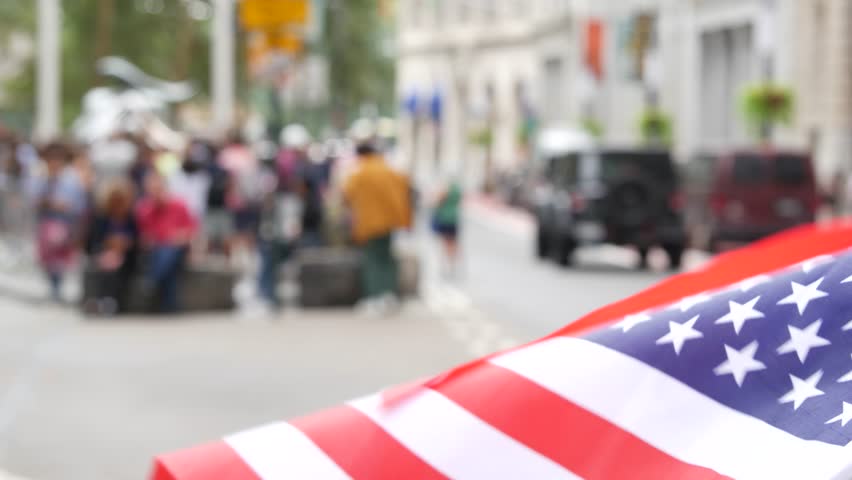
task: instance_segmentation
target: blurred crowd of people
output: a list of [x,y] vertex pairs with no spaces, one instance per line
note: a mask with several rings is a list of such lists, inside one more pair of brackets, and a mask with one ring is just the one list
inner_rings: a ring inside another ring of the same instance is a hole
[[397,289],[396,266],[391,250],[391,232],[411,226],[413,190],[407,178],[386,165],[375,139],[314,141],[306,128],[294,124],[282,130],[279,141],[245,142],[236,131],[219,143],[199,137],[190,139],[180,149],[162,147],[144,135],[124,133],[88,146],[55,141],[38,147],[7,131],[0,131],[0,228],[8,232],[15,224],[15,201],[27,205],[34,234],[38,262],[48,281],[52,298],[61,302],[63,279],[76,265],[98,273],[84,309],[91,314],[112,314],[126,311],[133,278],[144,278],[144,295],[150,295],[151,310],[173,312],[179,309],[180,274],[188,263],[219,262],[236,271],[257,273],[257,293],[269,306],[279,306],[278,277],[279,266],[299,248],[355,243],[364,249],[364,287],[369,303],[387,302]]

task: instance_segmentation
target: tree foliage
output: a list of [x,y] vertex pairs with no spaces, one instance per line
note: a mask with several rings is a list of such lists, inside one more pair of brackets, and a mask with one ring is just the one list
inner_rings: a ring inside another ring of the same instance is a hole
[[[203,96],[209,91],[210,21],[200,21],[188,18],[184,0],[63,0],[62,41],[62,101],[63,121],[66,126],[79,114],[81,98],[89,89],[102,83],[95,69],[96,58],[106,55],[122,56],[153,76],[174,80],[190,80],[196,85]],[[378,0],[324,0],[328,7],[323,23],[324,34],[312,50],[326,56],[329,66],[329,87],[332,96],[330,109],[340,126],[357,116],[361,107],[368,104],[376,105],[383,113],[392,113],[395,104],[394,85],[394,61],[387,47],[390,25],[381,18]],[[35,39],[37,2],[33,0],[0,0],[0,50],[10,32],[25,32]],[[0,86],[8,101],[0,109],[32,113],[35,103],[35,62],[30,60],[21,73]],[[156,13],[150,13],[143,7],[147,2],[161,6]],[[238,61],[242,64],[243,49],[238,47]],[[238,81],[244,87],[245,78],[241,75]]]
[[386,114],[392,111],[395,102],[394,87],[394,61],[388,50],[389,27],[380,17],[379,0],[329,0],[327,13],[325,17],[323,43],[321,50],[327,57],[329,64],[329,86],[332,93],[332,111],[338,117],[337,122],[349,120],[358,115],[360,107],[370,104],[375,105]]
[[[162,9],[153,14],[140,7],[144,2],[136,0],[68,0],[61,2],[63,11],[61,40],[63,121],[67,126],[80,111],[80,101],[85,92],[102,82],[94,68],[98,56],[109,55],[122,56],[153,76],[175,80],[190,80],[203,92],[208,91],[209,61],[209,22],[190,19],[181,0],[161,0]],[[29,33],[35,39],[36,27],[36,2],[32,0],[1,0],[0,5],[0,41],[12,31]],[[6,107],[13,110],[33,111],[35,101],[35,70],[32,60],[20,74],[1,87],[8,92],[9,103]]]

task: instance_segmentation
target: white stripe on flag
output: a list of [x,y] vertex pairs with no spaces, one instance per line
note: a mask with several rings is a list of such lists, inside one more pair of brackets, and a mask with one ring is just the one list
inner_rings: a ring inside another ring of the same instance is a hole
[[243,460],[263,479],[310,478],[335,480],[351,478],[306,436],[296,428],[284,422],[279,422],[226,437],[225,442],[238,453]]
[[381,397],[373,396],[351,402],[352,406],[365,414],[413,453],[439,471],[453,479],[577,479],[578,477],[558,464],[512,439],[437,392],[427,389],[399,405],[389,409],[383,407]]
[[542,386],[596,414],[663,451],[685,462],[709,468],[736,479],[830,478],[852,462],[852,443],[845,448],[819,442],[802,440],[770,425],[719,403],[660,371],[624,354],[582,339],[563,337],[548,340],[492,359],[492,363],[512,371]]

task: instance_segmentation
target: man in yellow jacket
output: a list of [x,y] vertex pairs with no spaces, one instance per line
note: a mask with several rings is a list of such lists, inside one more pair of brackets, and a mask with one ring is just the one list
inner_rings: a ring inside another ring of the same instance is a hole
[[394,298],[397,291],[398,280],[397,265],[392,250],[392,234],[395,230],[411,227],[412,213],[409,179],[390,168],[371,144],[364,143],[358,146],[357,151],[359,166],[345,184],[344,195],[352,215],[352,236],[354,241],[362,246],[364,257],[364,286],[366,299],[381,301]]

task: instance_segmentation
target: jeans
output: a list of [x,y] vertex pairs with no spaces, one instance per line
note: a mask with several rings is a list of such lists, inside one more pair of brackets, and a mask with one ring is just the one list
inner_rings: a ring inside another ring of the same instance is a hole
[[274,306],[280,305],[280,301],[277,290],[279,277],[278,272],[280,266],[286,254],[280,244],[274,241],[261,241],[258,246],[261,262],[258,283],[259,290],[262,297]]
[[397,264],[392,252],[392,236],[388,234],[368,241],[363,248],[364,259],[363,280],[366,298],[375,298],[390,294],[395,294],[397,290]]
[[52,301],[57,302],[62,302],[62,290],[63,276],[61,272],[46,270],[46,274],[50,290],[50,297]]
[[160,296],[159,310],[164,313],[176,312],[179,306],[178,295],[178,281],[187,251],[187,247],[164,245],[157,246],[150,250],[148,255],[149,267],[147,278],[149,285],[157,289]]

